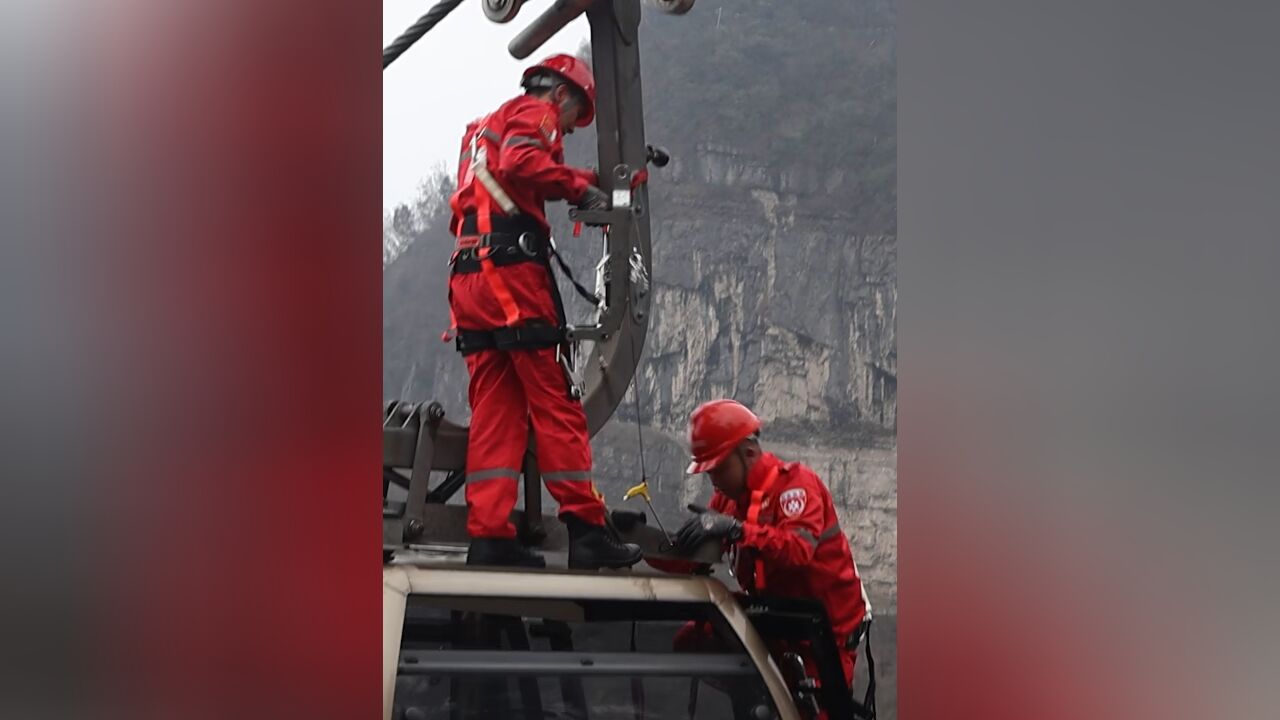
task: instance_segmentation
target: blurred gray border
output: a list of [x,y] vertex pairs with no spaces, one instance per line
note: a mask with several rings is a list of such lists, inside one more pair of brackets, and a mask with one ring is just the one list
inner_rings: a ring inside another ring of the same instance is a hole
[[[1008,543],[1032,542],[1087,563],[1075,586],[1117,612],[1139,612],[1143,637],[1183,637],[1173,643],[1195,686],[1177,686],[1183,711],[1202,703],[1226,717],[1273,717],[1280,624],[1275,618],[1280,472],[1280,351],[1280,209],[1280,56],[1275,35],[1280,13],[1274,3],[928,2],[905,0],[900,4],[899,106],[901,619],[906,630],[934,586],[924,569],[978,528],[967,522],[955,537],[926,526],[942,497],[981,496],[995,527],[1029,519],[1035,538],[1002,537]],[[902,633],[902,717],[911,718],[911,698],[939,690],[946,679],[911,673],[913,641]],[[1119,646],[1167,664],[1167,647],[1142,641],[1136,628],[1132,637],[1099,639],[1099,653]],[[1061,643],[1059,626],[1036,642]],[[1061,569],[1045,558],[1045,582]]]

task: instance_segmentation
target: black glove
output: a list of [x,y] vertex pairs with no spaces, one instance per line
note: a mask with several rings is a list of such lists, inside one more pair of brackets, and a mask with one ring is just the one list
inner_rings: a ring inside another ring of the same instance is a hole
[[588,185],[586,190],[577,204],[578,208],[584,210],[605,210],[610,208],[610,200],[609,195],[599,188],[593,185]]
[[690,553],[705,541],[713,538],[735,542],[742,538],[742,524],[734,517],[722,514],[691,503],[687,509],[697,514],[687,522],[677,533],[674,546],[678,552]]
[[638,525],[647,525],[647,515],[642,511],[623,509],[615,509],[611,511],[611,520],[615,528],[622,532],[629,532]]

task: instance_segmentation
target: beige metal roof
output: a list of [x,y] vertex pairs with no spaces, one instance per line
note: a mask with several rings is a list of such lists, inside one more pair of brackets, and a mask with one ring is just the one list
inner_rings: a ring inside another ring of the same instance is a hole
[[604,600],[638,600],[716,602],[730,599],[729,593],[718,580],[700,577],[647,574],[632,572],[609,572],[499,568],[477,568],[448,564],[428,565],[392,565],[384,568],[384,586],[404,594],[474,595],[539,598],[574,598]]
[[651,575],[632,572],[604,572],[549,569],[484,568],[461,565],[456,557],[443,557],[431,562],[423,555],[418,562],[384,566],[384,710],[388,717],[392,706],[395,680],[406,602],[410,595],[500,598],[614,600],[666,602],[707,602],[716,606],[742,641],[763,672],[763,678],[784,720],[799,719],[778,669],[745,613],[725,586],[718,579],[702,576]]

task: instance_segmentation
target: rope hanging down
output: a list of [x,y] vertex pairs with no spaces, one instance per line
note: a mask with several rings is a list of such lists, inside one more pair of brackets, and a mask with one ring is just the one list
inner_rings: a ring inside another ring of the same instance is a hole
[[383,50],[383,66],[384,70],[395,60],[422,37],[460,4],[464,0],[441,0],[437,4]]
[[645,457],[643,440],[640,395],[639,352],[635,340],[631,337],[630,342],[632,353],[632,359],[636,372],[632,382],[632,391],[635,409],[639,459],[642,478],[642,484],[647,485],[648,478],[645,468]]
[[671,537],[663,524],[660,516],[652,503],[648,486],[648,478],[645,466],[645,456],[643,440],[640,394],[640,383],[639,362],[640,356],[639,349],[634,336],[629,336],[629,344],[631,348],[632,366],[635,371],[632,381],[631,390],[635,404],[637,436],[641,476],[641,482],[627,491],[624,495],[624,501],[639,494],[645,501],[654,517],[659,529],[667,540],[664,549],[669,549]]

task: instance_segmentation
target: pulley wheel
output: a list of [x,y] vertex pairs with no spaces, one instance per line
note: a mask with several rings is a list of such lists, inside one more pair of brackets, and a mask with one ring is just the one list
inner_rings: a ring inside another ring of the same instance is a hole
[[483,0],[483,6],[484,14],[492,21],[496,23],[505,23],[509,22],[515,18],[524,0]]

